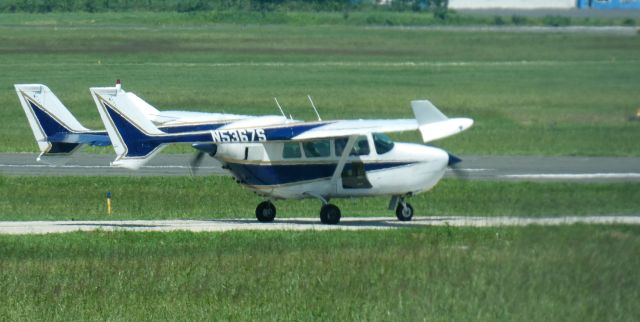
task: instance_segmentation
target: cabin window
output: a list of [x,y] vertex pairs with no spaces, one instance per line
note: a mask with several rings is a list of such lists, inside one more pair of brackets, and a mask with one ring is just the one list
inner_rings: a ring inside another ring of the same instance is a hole
[[330,140],[316,140],[314,141],[308,141],[302,143],[305,154],[307,158],[328,157],[330,156]]
[[[350,154],[352,156],[356,156],[369,155],[370,151],[367,136],[359,136],[356,141]],[[341,156],[347,143],[348,138],[339,138],[335,140],[335,152],[336,156]]]
[[284,159],[297,158],[301,158],[301,151],[300,146],[298,142],[286,142],[284,144],[282,157]]
[[382,133],[374,133],[373,135],[373,139],[376,151],[379,155],[389,152],[394,146],[394,142],[386,135]]

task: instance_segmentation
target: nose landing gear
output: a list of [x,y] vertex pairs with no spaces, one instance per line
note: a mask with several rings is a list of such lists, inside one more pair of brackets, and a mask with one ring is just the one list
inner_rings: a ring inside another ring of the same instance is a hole
[[414,214],[414,209],[409,203],[405,201],[405,197],[410,196],[409,194],[403,196],[399,195],[392,196],[389,205],[389,210],[393,210],[395,207],[396,216],[399,221],[411,221]]
[[398,204],[396,208],[396,215],[398,220],[401,221],[411,221],[414,213],[414,210],[412,206],[408,203],[403,200],[401,200]]

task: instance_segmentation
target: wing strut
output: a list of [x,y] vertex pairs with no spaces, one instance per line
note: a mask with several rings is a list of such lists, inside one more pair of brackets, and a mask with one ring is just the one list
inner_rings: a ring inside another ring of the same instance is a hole
[[341,174],[347,161],[349,155],[359,135],[353,135],[349,136],[348,140],[345,146],[339,161],[333,174],[331,178],[331,183],[330,181],[331,186],[337,190],[337,181]]

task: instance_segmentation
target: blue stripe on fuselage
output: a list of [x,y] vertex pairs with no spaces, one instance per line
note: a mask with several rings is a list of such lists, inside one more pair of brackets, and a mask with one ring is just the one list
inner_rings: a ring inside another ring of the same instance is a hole
[[330,122],[321,122],[323,123],[303,124],[294,124],[287,126],[283,127],[271,128],[265,128],[265,134],[268,141],[281,141],[290,140],[295,137],[309,130],[322,126],[332,123]]
[[[299,135],[309,130],[331,123],[332,122],[322,122],[324,123],[304,124],[304,123],[285,126],[271,127],[267,126],[263,127],[259,126],[245,128],[248,129],[263,129],[267,141],[281,141],[290,140],[294,137]],[[214,123],[212,124],[205,124],[189,125],[158,127],[161,131],[168,133],[178,133],[203,131],[216,130],[228,124],[229,123]],[[250,142],[257,142],[257,136],[256,139]],[[229,129],[228,131],[232,131],[235,129]]]
[[[277,164],[257,164],[227,163],[226,165],[231,172],[240,180],[241,184],[254,185],[279,185],[328,178],[332,177],[337,165],[337,163]],[[365,164],[365,171],[372,171],[408,165],[414,162],[376,162]],[[347,163],[344,168],[349,168],[352,163]]]

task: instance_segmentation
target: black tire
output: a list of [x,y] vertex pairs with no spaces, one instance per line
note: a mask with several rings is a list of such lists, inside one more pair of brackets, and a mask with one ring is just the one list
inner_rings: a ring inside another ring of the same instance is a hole
[[256,209],[256,218],[261,222],[271,222],[275,219],[276,215],[276,209],[274,205],[269,201],[264,201],[259,204]]
[[396,209],[396,215],[399,221],[411,221],[414,214],[414,210],[412,206],[408,203],[404,203],[403,207],[403,203],[399,203]]
[[339,223],[341,217],[341,213],[339,208],[336,206],[331,204],[327,204],[322,206],[320,213],[320,218],[322,223],[325,224],[334,225]]

